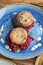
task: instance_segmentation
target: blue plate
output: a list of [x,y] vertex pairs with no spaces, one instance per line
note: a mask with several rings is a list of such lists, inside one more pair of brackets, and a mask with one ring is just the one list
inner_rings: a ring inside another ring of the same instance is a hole
[[[20,59],[18,60],[23,59],[21,60],[26,59],[32,58],[38,55],[43,52],[43,11],[37,7],[29,4],[14,4],[9,6],[8,6],[4,8],[0,9],[0,28],[1,30],[1,26],[4,25],[4,30],[2,34],[1,36],[0,34],[0,39],[3,38],[5,42],[4,45],[0,40],[0,54],[1,54],[9,58],[16,59]],[[23,50],[19,52],[15,53],[14,51],[10,51],[5,48],[6,43],[7,45],[6,37],[7,33],[13,28],[13,26],[11,22],[11,18],[14,12],[16,14],[18,12],[25,10],[30,11],[35,19],[34,21],[35,23],[34,22],[34,27],[31,28],[29,32],[29,35],[33,36],[35,39],[34,41],[32,41],[29,47],[25,50]],[[41,36],[41,39],[38,43],[36,40],[39,36],[40,38]],[[36,45],[35,51],[33,48],[33,50],[31,49],[35,46]],[[41,31],[40,28],[39,27],[41,27]],[[38,47],[36,46],[39,45]],[[40,42],[40,46],[39,44]]]

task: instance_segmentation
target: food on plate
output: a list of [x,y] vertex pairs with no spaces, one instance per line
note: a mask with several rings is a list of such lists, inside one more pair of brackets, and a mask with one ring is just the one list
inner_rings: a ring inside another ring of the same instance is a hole
[[15,15],[13,15],[12,20],[14,26],[18,26],[23,27],[28,30],[29,29],[34,26],[34,22],[33,15],[28,11],[24,11],[26,10],[22,11],[18,13]]
[[13,42],[11,43],[22,44],[27,40],[27,32],[22,28],[18,28],[20,27],[12,29],[12,31],[10,33],[10,40]]
[[16,28],[14,28],[8,33],[6,38],[9,46],[13,51],[16,51],[18,49],[23,50],[27,48],[28,48],[28,47],[30,44],[33,39],[34,41],[33,37],[32,37],[28,35],[26,30],[24,28],[18,27]]

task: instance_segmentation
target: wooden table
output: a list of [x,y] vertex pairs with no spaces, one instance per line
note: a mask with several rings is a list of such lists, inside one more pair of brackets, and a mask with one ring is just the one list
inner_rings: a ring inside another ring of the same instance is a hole
[[[6,5],[17,3],[29,3],[37,6],[41,8],[42,10],[43,8],[43,0],[38,1],[40,0],[33,0],[35,1],[31,0],[0,0],[0,8]],[[1,55],[0,54],[0,58],[4,58],[9,60],[17,64],[18,65],[35,65],[35,62],[37,57],[31,59],[25,60],[13,60],[5,57]]]

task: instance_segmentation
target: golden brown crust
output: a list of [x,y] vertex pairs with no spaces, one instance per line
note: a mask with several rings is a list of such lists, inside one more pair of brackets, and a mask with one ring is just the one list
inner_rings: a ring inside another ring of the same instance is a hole
[[21,11],[23,12],[19,12],[17,16],[17,20],[21,22],[20,23],[24,26],[28,26],[32,24],[33,22],[33,17],[31,13],[27,11]]
[[11,33],[10,34],[10,38],[11,42],[15,43],[16,44],[23,44],[27,39],[27,32],[22,28],[19,27],[17,28],[12,29]]

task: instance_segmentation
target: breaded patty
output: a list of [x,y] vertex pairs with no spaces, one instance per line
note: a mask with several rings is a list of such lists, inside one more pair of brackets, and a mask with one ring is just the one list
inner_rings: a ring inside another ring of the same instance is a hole
[[26,33],[25,29],[19,27],[17,28],[13,28],[11,32],[10,33],[10,38],[11,42],[15,43],[16,44],[23,44],[27,39],[27,31]]

